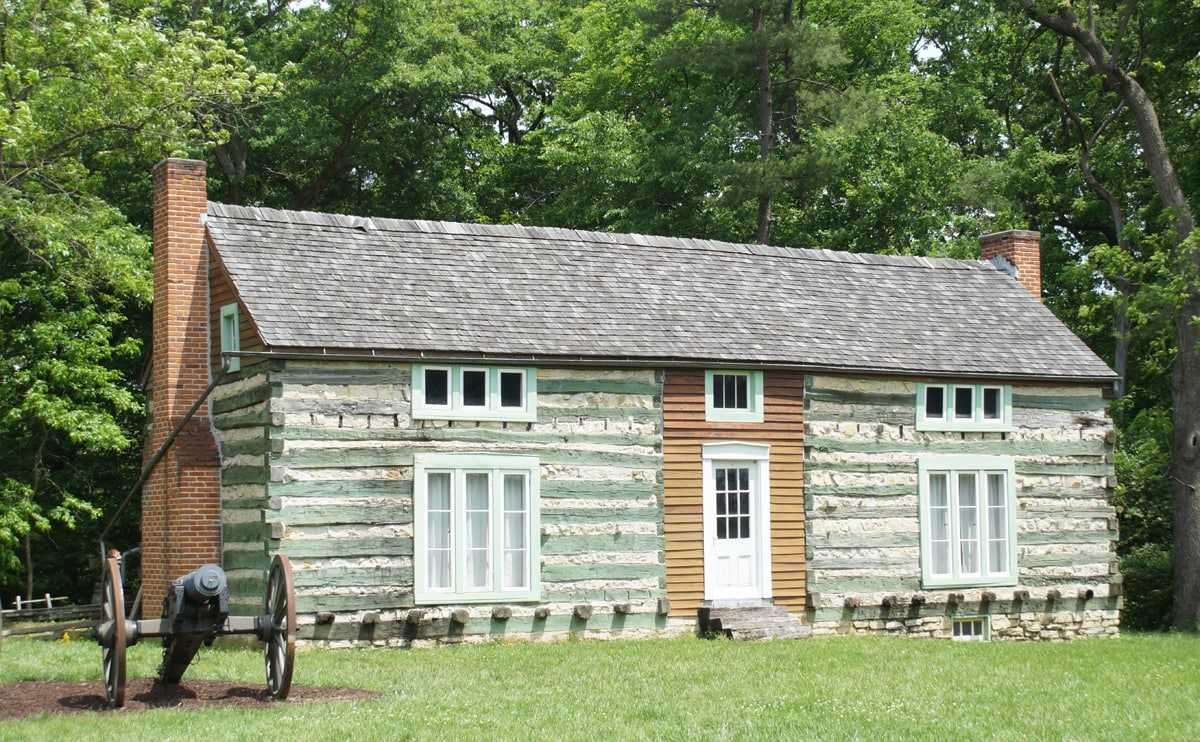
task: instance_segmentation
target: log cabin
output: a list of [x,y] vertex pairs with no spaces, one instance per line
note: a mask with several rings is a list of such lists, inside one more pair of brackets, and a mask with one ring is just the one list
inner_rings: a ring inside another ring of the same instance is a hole
[[146,460],[162,455],[143,489],[143,591],[153,606],[172,577],[209,562],[225,567],[234,612],[258,613],[266,570],[274,553],[286,554],[294,566],[301,639],[328,646],[417,646],[501,638],[634,637],[717,632],[742,639],[868,633],[965,639],[1057,639],[1118,634],[1121,589],[1115,547],[1113,428],[1106,406],[1117,375],[1042,304],[1038,233],[1018,230],[982,237],[980,260],[872,255],[565,229],[397,220],[231,206],[207,201],[205,163],[172,158],[155,168],[154,301]]

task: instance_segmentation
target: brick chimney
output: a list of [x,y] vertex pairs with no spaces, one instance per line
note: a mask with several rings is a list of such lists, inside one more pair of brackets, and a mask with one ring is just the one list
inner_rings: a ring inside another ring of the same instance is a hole
[[981,260],[992,261],[997,257],[1003,257],[1017,280],[1037,298],[1041,299],[1040,233],[1036,231],[1020,230],[1009,230],[982,236],[979,240],[981,247]]
[[[208,258],[203,218],[207,210],[206,164],[202,161],[167,159],[154,168],[153,252],[154,282],[150,416],[145,453],[146,460],[155,454],[205,391],[210,381],[209,332]],[[219,455],[210,425],[210,408],[206,401],[176,438],[145,483],[142,493],[142,579],[144,615],[157,616],[170,581],[205,563],[221,563],[220,484]]]

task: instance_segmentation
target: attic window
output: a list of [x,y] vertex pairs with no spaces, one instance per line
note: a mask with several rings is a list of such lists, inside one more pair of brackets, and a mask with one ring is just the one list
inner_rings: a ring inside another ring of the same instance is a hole
[[[236,353],[240,351],[240,334],[239,311],[237,302],[222,306],[220,313],[220,340],[222,353]],[[236,356],[226,356],[227,372],[240,372],[240,358]]]
[[923,431],[963,431],[1002,432],[1011,430],[1011,385],[956,384],[918,384],[916,405],[917,417],[917,429]]
[[413,419],[532,422],[536,420],[536,370],[531,368],[500,368],[492,367],[415,365],[413,371]]
[[763,376],[761,371],[735,371],[711,370],[705,372],[706,422],[740,422],[761,423],[763,419]]

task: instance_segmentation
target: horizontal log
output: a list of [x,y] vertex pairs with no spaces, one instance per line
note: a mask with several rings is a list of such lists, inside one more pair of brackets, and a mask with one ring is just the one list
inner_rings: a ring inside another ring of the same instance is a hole
[[369,610],[382,610],[414,607],[413,596],[411,590],[397,590],[393,591],[367,594],[331,594],[314,596],[298,593],[295,600],[297,613],[304,614],[311,614],[321,611],[339,612]]
[[661,552],[664,548],[664,540],[662,536],[639,534],[594,534],[596,535],[542,536],[541,554],[546,555],[565,555],[589,553],[606,553],[619,552],[636,553]]
[[334,537],[323,538],[285,539],[280,541],[280,551],[292,558],[335,558],[381,556],[413,556],[412,538],[396,537],[352,537],[345,534]]
[[338,497],[403,497],[412,498],[413,484],[411,479],[353,479],[351,480],[296,480],[284,482],[274,482],[270,484],[270,494],[274,497],[302,498],[311,497],[333,498]]
[[661,564],[651,564],[590,563],[577,565],[563,564],[543,564],[540,570],[544,588],[553,589],[550,583],[573,582],[601,579],[618,581],[623,580],[636,580],[655,577],[666,579],[666,567]]
[[246,388],[241,391],[232,393],[223,393],[219,389],[214,396],[211,403],[213,415],[221,415],[265,402],[278,394],[278,386],[267,383],[264,377],[261,384]]
[[602,508],[575,508],[553,507],[543,505],[541,509],[541,518],[543,525],[554,525],[588,523],[659,523],[662,518],[662,510],[656,506],[650,506]]
[[663,485],[657,482],[640,480],[602,480],[542,479],[539,486],[541,498],[626,500],[641,501],[661,498],[663,491]]
[[335,525],[378,525],[411,524],[413,520],[413,511],[411,503],[395,504],[356,504],[352,505],[314,504],[303,501],[295,505],[286,506],[276,510],[266,510],[267,523],[276,522],[292,526]]
[[663,388],[660,383],[639,379],[599,378],[568,378],[548,379],[538,378],[537,383],[538,394],[600,394],[656,396],[662,394]]

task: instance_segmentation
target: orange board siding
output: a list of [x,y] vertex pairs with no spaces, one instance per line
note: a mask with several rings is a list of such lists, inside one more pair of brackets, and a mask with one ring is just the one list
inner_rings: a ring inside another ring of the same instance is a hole
[[668,370],[663,389],[664,527],[667,555],[667,590],[673,616],[693,616],[703,600],[703,552],[702,445],[716,441],[738,441],[770,444],[772,577],[774,601],[797,613],[806,609],[806,579],[803,472],[803,443],[804,374],[764,372],[764,419],[762,423],[710,423],[705,421],[705,375],[703,370]]

